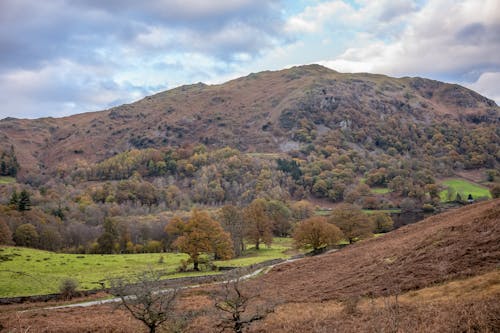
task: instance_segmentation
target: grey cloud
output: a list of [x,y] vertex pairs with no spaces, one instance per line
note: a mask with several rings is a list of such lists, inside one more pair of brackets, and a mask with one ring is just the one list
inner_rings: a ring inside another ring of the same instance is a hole
[[[140,35],[155,27],[185,31],[192,41],[179,41],[170,47],[181,45],[184,50],[202,52],[228,60],[231,53],[246,52],[257,54],[261,49],[269,46],[269,41],[279,37],[282,24],[277,0],[202,1],[186,0],[182,1],[176,0],[167,1],[161,0],[142,2],[129,0],[119,1],[104,1],[86,0],[74,1],[64,0],[48,1],[4,0],[0,6],[0,57],[0,71],[6,68],[37,68],[42,64],[53,59],[67,58],[89,63],[102,61],[94,50],[125,47],[135,48],[134,40]],[[241,41],[211,38],[210,36],[221,36],[230,32],[237,25],[249,27],[252,35],[241,35]]]
[[455,38],[459,40],[476,45],[483,43],[500,43],[500,24],[495,24],[487,25],[481,22],[477,22],[466,26],[461,29],[456,33]]
[[384,5],[380,14],[379,19],[383,21],[390,21],[402,15],[407,14],[416,10],[416,6],[414,4],[411,0],[405,1],[391,1],[385,4]]

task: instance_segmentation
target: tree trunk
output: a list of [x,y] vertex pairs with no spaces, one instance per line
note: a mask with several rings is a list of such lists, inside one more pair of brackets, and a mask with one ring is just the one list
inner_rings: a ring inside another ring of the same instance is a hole
[[260,250],[259,249],[260,242],[258,241],[257,240],[255,246],[256,250]]
[[199,261],[195,260],[193,261],[194,269],[195,271],[199,271],[198,262]]

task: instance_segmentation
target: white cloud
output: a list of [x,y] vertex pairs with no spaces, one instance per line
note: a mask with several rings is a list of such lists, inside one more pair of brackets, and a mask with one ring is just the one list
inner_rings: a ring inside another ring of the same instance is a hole
[[[486,71],[500,71],[500,0],[487,0],[483,1],[469,0],[458,1],[454,0],[431,0],[417,11],[405,12],[405,24],[398,33],[388,40],[377,34],[372,34],[372,39],[368,41],[365,36],[359,38],[360,42],[359,46],[351,47],[340,54],[329,59],[323,59],[319,62],[340,71],[370,71],[399,76],[406,75],[415,75],[466,82],[477,79],[480,74]],[[362,7],[356,12],[361,13],[366,12],[366,8]],[[381,2],[373,1],[371,6]]]
[[487,96],[495,101],[500,106],[500,72],[487,72],[482,74],[476,82],[465,85],[469,88],[476,91],[481,94]]

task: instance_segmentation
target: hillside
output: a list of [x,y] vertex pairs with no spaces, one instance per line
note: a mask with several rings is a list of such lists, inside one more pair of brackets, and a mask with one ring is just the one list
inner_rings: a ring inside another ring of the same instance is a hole
[[[419,154],[419,138],[424,135],[431,137],[435,134],[427,130],[438,124],[448,124],[447,129],[442,131],[445,141],[453,144],[448,136],[461,129],[473,130],[497,124],[500,113],[495,103],[464,87],[421,78],[393,78],[381,75],[365,74],[343,74],[315,64],[277,71],[254,74],[219,85],[209,86],[201,83],[178,88],[147,97],[137,102],[98,112],[88,113],[62,118],[47,118],[32,120],[7,118],[0,121],[1,148],[5,151],[13,144],[23,172],[53,170],[67,167],[76,161],[83,160],[93,163],[133,148],[162,147],[177,147],[193,143],[202,143],[211,148],[229,146],[244,152],[286,152],[298,150],[307,145],[327,143],[337,146],[348,146],[360,152],[368,152],[378,149],[385,151],[392,147],[402,154]],[[481,159],[470,167],[483,167],[493,162]],[[400,134],[410,136],[413,142],[402,142]],[[460,149],[456,149],[458,156],[467,153]]]
[[[497,301],[500,294],[500,276],[498,270],[498,263],[500,259],[500,201],[496,200],[465,207],[435,216],[413,225],[404,227],[379,238],[363,241],[336,252],[279,265],[263,276],[245,283],[248,289],[279,305],[274,313],[269,315],[266,320],[253,325],[251,332],[369,332],[376,328],[382,331],[418,332],[422,330],[436,332],[474,331],[479,332],[494,332],[500,327],[498,319],[500,312]],[[0,322],[7,328],[28,327],[34,330],[50,325],[52,332],[77,332],[82,330],[136,332],[138,323],[133,321],[126,313],[107,306],[101,306],[83,309],[35,310],[36,304],[3,308],[5,312],[0,317]],[[213,303],[210,287],[188,292],[183,296],[179,311],[195,311],[196,317],[187,324],[186,332],[212,332],[217,315],[210,310]],[[345,302],[358,296],[362,297],[354,312],[345,312]],[[28,315],[14,316],[16,310],[21,310],[32,308]]]
[[258,282],[269,287],[268,293],[277,290],[271,286],[281,285],[279,291],[286,290],[285,294],[276,295],[289,301],[316,302],[355,296],[365,296],[369,294],[380,296],[386,293],[402,292],[419,289],[432,285],[455,279],[479,275],[496,269],[500,258],[500,201],[497,200],[451,211],[428,218],[415,224],[403,227],[387,234],[380,238],[360,242],[337,252],[294,263],[285,264],[273,270]]

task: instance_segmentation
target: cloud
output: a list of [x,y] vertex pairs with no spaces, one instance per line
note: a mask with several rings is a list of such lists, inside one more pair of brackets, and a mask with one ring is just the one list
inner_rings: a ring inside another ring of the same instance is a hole
[[[1,115],[38,116],[100,109],[124,101],[129,102],[136,98],[138,91],[144,94],[151,93],[152,87],[163,88],[201,78],[210,79],[233,68],[236,64],[251,61],[265,50],[287,42],[282,33],[283,27],[279,0],[222,0],[218,1],[194,0],[154,0],[143,2],[132,0],[58,0],[46,1],[24,0],[1,0],[0,5],[0,86],[5,88],[0,94],[0,98],[5,104]],[[204,63],[186,64],[187,59],[195,59]]]
[[500,2],[493,0],[479,2],[472,0],[459,1],[449,0],[430,1],[417,11],[412,11],[405,14],[406,22],[400,33],[388,41],[372,33],[372,41],[358,46],[349,48],[339,55],[331,59],[323,59],[322,63],[341,71],[371,71],[394,75],[415,75],[426,76],[463,82],[475,81],[482,72],[500,70],[500,35]]
[[[23,117],[31,118],[43,115],[62,116],[84,111],[93,111],[100,107],[121,104],[127,101],[132,97],[136,99],[151,92],[148,88],[134,86],[128,82],[117,82],[112,80],[105,69],[88,66],[84,66],[68,61],[62,61],[46,66],[40,69],[13,71],[0,78],[0,106],[0,119],[15,114],[19,114]],[[94,75],[98,72],[102,75]]]
[[499,91],[500,83],[500,72],[486,72],[482,73],[476,82],[468,84],[466,84],[467,87],[476,91],[492,99],[500,106],[500,89]]

